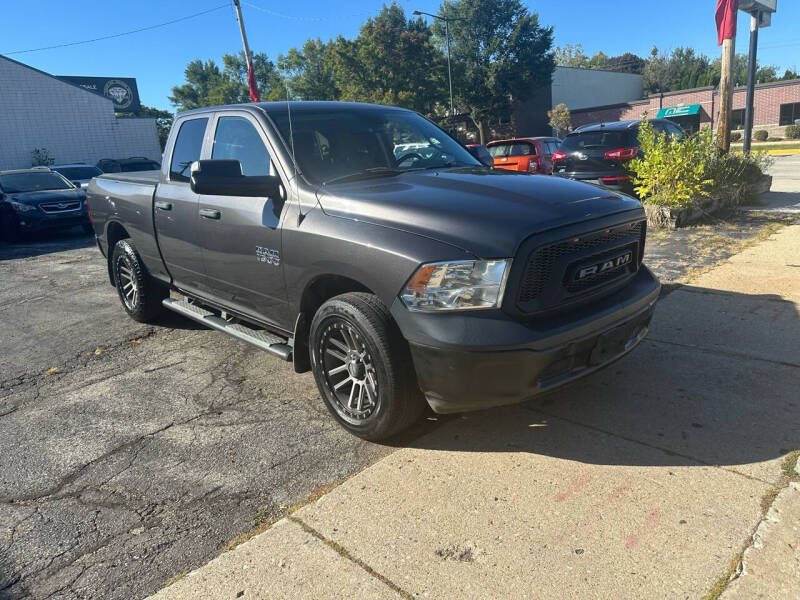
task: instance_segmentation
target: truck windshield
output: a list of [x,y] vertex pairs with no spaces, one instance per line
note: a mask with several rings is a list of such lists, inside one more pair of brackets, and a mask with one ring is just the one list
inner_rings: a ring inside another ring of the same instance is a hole
[[291,112],[291,135],[287,108],[270,108],[268,112],[290,149],[293,141],[295,158],[300,169],[308,180],[316,184],[350,181],[362,177],[391,176],[412,170],[457,166],[483,167],[480,163],[461,145],[432,123],[415,113],[401,109],[355,108],[338,106],[305,108],[293,108]]
[[45,171],[43,172],[33,172],[9,173],[0,175],[0,190],[6,193],[21,193],[48,190],[52,190],[73,189],[74,186],[60,175],[53,172]]

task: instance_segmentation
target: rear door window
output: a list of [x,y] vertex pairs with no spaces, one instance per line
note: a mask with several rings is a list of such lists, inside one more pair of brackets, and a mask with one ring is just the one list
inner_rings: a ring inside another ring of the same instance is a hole
[[534,145],[528,142],[508,142],[494,145],[488,148],[492,157],[503,156],[519,156],[536,155],[536,149]]
[[170,181],[188,182],[190,178],[190,167],[193,162],[200,159],[203,141],[208,118],[190,119],[183,122],[178,133],[172,155],[170,167]]

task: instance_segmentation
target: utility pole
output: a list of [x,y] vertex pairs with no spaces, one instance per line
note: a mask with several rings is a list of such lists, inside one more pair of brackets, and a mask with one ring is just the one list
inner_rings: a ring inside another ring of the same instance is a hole
[[253,102],[259,102],[260,99],[255,78],[252,57],[248,43],[240,5],[240,0],[233,0],[242,40],[247,69],[248,84],[250,96]]
[[733,69],[735,57],[735,38],[728,38],[723,40],[722,49],[721,74],[720,87],[720,106],[719,121],[717,133],[717,145],[723,152],[728,152],[730,147],[731,115],[732,111]]

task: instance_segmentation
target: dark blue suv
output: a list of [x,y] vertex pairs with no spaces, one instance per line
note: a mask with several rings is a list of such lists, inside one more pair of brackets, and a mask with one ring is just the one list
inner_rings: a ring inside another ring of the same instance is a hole
[[0,171],[0,236],[7,241],[17,241],[23,233],[55,228],[63,228],[79,226],[88,234],[92,231],[87,208],[85,191],[72,183],[60,174],[45,167],[36,167],[29,169]]

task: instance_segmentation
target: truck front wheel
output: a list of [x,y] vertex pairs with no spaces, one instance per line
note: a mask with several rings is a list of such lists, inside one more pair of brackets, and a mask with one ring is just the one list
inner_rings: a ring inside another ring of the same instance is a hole
[[144,323],[150,323],[156,320],[162,310],[162,300],[168,296],[169,290],[151,277],[142,263],[134,244],[130,239],[122,239],[115,244],[112,255],[112,271],[115,285],[124,308],[130,317],[137,321]]
[[322,305],[313,318],[310,331],[309,346],[312,368],[319,391],[329,411],[350,432],[364,439],[375,441],[389,437],[405,429],[418,420],[424,410],[425,402],[417,385],[408,347],[385,306],[374,295],[365,293],[347,293],[333,298]]

